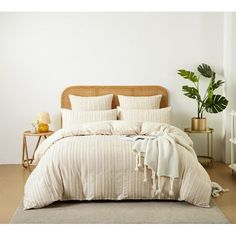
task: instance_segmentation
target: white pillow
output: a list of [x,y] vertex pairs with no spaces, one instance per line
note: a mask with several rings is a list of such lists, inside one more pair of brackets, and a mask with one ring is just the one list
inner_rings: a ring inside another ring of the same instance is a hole
[[145,96],[138,97],[134,96],[130,96],[118,95],[119,103],[121,108],[136,109],[156,109],[160,108],[160,104],[162,96],[163,95]]
[[144,122],[148,122],[146,121],[153,122],[157,122],[170,124],[171,122],[171,107],[168,107],[160,109],[126,109],[119,107],[118,110],[118,119],[121,120],[131,121]]
[[62,128],[66,129],[75,128],[80,124],[83,123],[100,121],[115,120],[117,120],[117,109],[108,110],[100,111],[80,111],[65,109],[61,109],[62,117]]
[[130,135],[139,134],[141,132],[142,122],[125,121],[117,120],[118,121],[113,121],[111,122],[112,130],[112,134],[117,135]]
[[109,95],[99,96],[86,97],[71,95],[69,95],[69,97],[71,104],[72,110],[107,110],[112,109],[112,104],[113,94],[107,94]]
[[112,134],[111,131],[112,128],[111,123],[110,121],[100,121],[96,122],[90,122],[78,124],[72,127],[71,125],[70,128],[71,129],[73,130],[71,131],[75,131],[82,135],[95,135],[93,134],[102,135],[110,135]]

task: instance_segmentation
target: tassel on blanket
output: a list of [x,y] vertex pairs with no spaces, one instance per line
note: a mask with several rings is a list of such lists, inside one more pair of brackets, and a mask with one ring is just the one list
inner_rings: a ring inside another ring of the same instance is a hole
[[[157,178],[158,184],[158,185],[157,187],[156,179],[156,175],[155,171],[152,170],[152,175],[153,185],[152,187],[153,191],[153,195],[154,197],[159,194],[161,194],[162,188],[161,181],[161,177],[159,177]],[[158,189],[156,188],[158,187]]]
[[152,170],[152,178],[153,184],[152,188],[155,192],[156,190],[156,186],[157,188],[156,183],[156,176],[155,171]]
[[156,176],[155,171],[152,170],[152,175],[151,176],[153,184],[152,187],[152,197],[154,198],[156,195]]
[[156,191],[156,195],[161,193],[162,186],[161,183],[161,178],[162,177],[158,176],[158,189]]
[[139,171],[137,170],[143,166],[142,163],[142,159],[141,152],[139,152],[136,156],[136,164],[135,171]]
[[139,155],[137,153],[136,158],[136,162],[135,171],[138,171],[138,167]]
[[139,151],[138,156],[138,167],[141,168],[142,166],[142,160],[141,157],[142,159],[141,154]]
[[211,183],[212,189],[212,193],[210,194],[214,197],[218,197],[219,196],[221,192],[226,192],[230,190],[228,189],[223,189],[218,183],[214,182]]
[[174,195],[173,187],[174,183],[174,178],[170,178],[170,189],[169,193],[170,197],[173,197]]
[[144,164],[144,182],[147,182],[147,165]]

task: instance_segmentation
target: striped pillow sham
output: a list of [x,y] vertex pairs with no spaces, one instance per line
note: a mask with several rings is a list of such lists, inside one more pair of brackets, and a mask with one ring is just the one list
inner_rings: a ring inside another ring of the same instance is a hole
[[81,96],[69,95],[69,99],[70,99],[72,110],[93,110],[91,111],[100,110],[107,110],[112,109],[112,104],[113,94],[107,94],[109,95],[97,96],[85,97]]
[[79,124],[83,123],[92,122],[102,121],[113,120],[117,120],[117,109],[108,110],[98,111],[78,111],[66,109],[61,109],[62,117],[62,127],[63,129],[67,129],[76,128]]
[[163,95],[145,96],[138,97],[134,96],[130,96],[118,95],[119,103],[121,108],[136,109],[159,109],[162,96]]
[[121,120],[131,121],[142,122],[157,122],[171,124],[171,107],[169,107],[158,109],[126,109],[119,107],[118,108],[118,119]]

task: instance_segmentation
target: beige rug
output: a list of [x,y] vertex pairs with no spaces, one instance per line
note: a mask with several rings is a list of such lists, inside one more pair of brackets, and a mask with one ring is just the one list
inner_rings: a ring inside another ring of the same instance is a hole
[[165,224],[170,223],[174,224],[179,223],[184,223],[221,224],[230,223],[230,222],[217,206],[212,202],[210,208],[202,208],[194,206],[184,202],[168,201],[105,201],[85,202],[71,201],[69,202],[58,202],[53,204],[48,207],[40,209],[26,210],[24,212],[22,202],[11,219],[11,223],[16,224],[21,223],[25,224],[38,223],[44,223],[49,224],[53,223],[84,224],[112,224],[110,223],[119,224],[158,224],[160,223]]

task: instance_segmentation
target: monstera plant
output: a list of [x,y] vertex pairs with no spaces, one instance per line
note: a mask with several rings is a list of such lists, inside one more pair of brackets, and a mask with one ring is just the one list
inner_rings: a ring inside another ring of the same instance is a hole
[[[191,82],[192,86],[185,85],[181,87],[184,95],[192,99],[196,100],[197,104],[197,117],[192,118],[192,130],[206,130],[206,120],[203,116],[204,112],[214,113],[218,113],[223,111],[227,107],[228,101],[225,97],[219,94],[215,94],[215,90],[216,90],[223,85],[224,81],[220,80],[216,80],[216,74],[209,65],[203,63],[197,67],[198,73],[182,69],[178,70],[178,74],[183,78]],[[204,94],[202,96],[200,93],[200,81],[204,79],[210,80]]]

